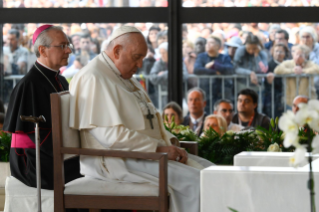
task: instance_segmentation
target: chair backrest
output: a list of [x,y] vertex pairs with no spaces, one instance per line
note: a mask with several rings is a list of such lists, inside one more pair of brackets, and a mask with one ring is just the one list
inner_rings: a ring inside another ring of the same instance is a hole
[[[81,145],[79,131],[77,130],[71,129],[69,126],[70,104],[70,93],[67,91],[59,93],[53,94],[50,95],[57,95],[57,97],[52,99],[51,101],[52,107],[56,107],[57,114],[56,115],[60,116],[60,121],[62,137],[62,146],[60,147],[69,147],[80,148]],[[65,160],[75,155],[66,154],[63,156]]]

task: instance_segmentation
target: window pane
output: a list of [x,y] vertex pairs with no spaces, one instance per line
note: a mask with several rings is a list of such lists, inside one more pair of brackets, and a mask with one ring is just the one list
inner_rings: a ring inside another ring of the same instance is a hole
[[21,1],[7,0],[3,0],[3,8],[53,8],[51,7],[60,8],[58,7],[66,8],[70,8],[91,7],[167,7],[167,0],[54,0],[50,1],[44,0],[29,0]]
[[[318,27],[317,23],[206,23],[200,24],[187,24],[184,26],[183,41],[183,60],[187,70],[188,76],[184,77],[185,83],[184,82],[185,94],[190,88],[198,86],[206,92],[207,100],[207,105],[205,109],[207,114],[212,114],[214,110],[214,104],[221,99],[228,99],[234,103],[234,110],[239,109],[236,107],[237,99],[237,93],[244,88],[249,88],[257,92],[259,98],[257,107],[258,111],[264,113],[270,117],[275,117],[279,116],[287,109],[291,109],[293,100],[296,95],[304,95],[312,98],[317,98],[319,91],[319,76],[311,77],[301,77],[305,74],[313,74],[318,75],[319,71],[319,58]],[[186,100],[184,104],[186,107]]]
[[[0,73],[4,73],[1,78],[0,97],[7,106],[12,90],[16,84],[30,69],[36,60],[36,56],[34,52],[31,40],[34,32],[39,25],[35,24],[7,24],[3,24],[3,37],[4,41],[3,52],[3,56],[0,61]],[[134,76],[142,85],[147,91],[151,99],[157,108],[161,109],[167,102],[167,82],[168,80],[167,65],[168,59],[163,62],[159,62],[162,55],[167,54],[167,51],[159,51],[158,46],[167,41],[167,25],[160,23],[132,23],[126,25],[133,25],[142,31],[146,38],[148,45],[148,52],[142,67],[138,69],[137,73]],[[60,69],[62,75],[66,77],[69,82],[72,78],[79,70],[106,48],[109,36],[111,35],[112,31],[122,25],[115,23],[74,23],[72,24],[56,24],[63,27],[64,32],[68,35],[74,47],[73,53],[69,55],[69,64]],[[16,34],[12,35],[12,29],[16,29],[21,36],[16,40]],[[152,73],[155,62],[158,68]]]
[[271,0],[267,1],[257,0],[183,0],[182,6],[185,7],[300,7],[315,6],[319,5],[318,1],[317,0],[313,1],[295,0]]

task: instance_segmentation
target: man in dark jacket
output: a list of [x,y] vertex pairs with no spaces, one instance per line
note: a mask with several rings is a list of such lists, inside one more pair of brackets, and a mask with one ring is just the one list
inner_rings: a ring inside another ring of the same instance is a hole
[[[234,68],[231,62],[231,58],[227,55],[220,54],[219,51],[221,47],[221,41],[218,37],[212,36],[207,39],[206,48],[206,52],[198,54],[194,66],[194,75],[230,75],[234,73]],[[215,102],[223,97],[222,94],[222,79],[200,79],[200,87],[207,93],[208,97],[206,112],[210,113],[214,112],[209,110],[214,103]],[[232,100],[233,84],[232,80],[226,79],[224,81],[224,90],[225,98]]]
[[186,117],[184,117],[183,125],[185,126],[189,126],[191,130],[192,130],[199,136],[200,136],[203,130],[204,122],[207,115],[204,111],[206,106],[206,96],[205,92],[201,89],[197,87],[196,87],[189,90],[187,96],[187,101],[189,113]]
[[238,113],[233,116],[232,122],[240,125],[244,127],[252,127],[257,128],[255,127],[260,126],[266,129],[268,129],[270,124],[270,119],[265,115],[261,114],[257,112],[258,100],[258,94],[254,91],[250,89],[243,89],[238,93],[237,98],[237,109]]

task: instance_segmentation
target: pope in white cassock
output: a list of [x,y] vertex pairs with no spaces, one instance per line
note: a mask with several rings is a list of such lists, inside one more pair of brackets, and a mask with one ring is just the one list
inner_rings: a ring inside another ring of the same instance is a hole
[[[152,152],[168,152],[168,180],[170,196],[170,212],[199,212],[200,208],[200,170],[214,164],[197,156],[188,154],[183,150],[171,144],[175,137],[165,130],[160,115],[150,100],[140,83],[136,80],[132,76],[142,64],[147,52],[147,47],[145,39],[140,31],[134,27],[122,26],[113,32],[106,50],[99,55],[75,75],[70,84],[71,101],[70,106],[70,128],[80,130],[82,148],[87,148]],[[103,180],[117,182],[148,183],[158,184],[158,162],[154,161],[116,158],[81,156],[81,174]]]

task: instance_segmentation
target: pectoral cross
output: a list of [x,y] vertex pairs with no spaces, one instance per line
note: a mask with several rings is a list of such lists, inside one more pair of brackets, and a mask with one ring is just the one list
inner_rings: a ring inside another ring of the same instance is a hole
[[154,129],[153,125],[152,120],[154,117],[154,115],[150,113],[150,111],[148,108],[148,114],[146,116],[147,120],[148,118],[152,129]]

